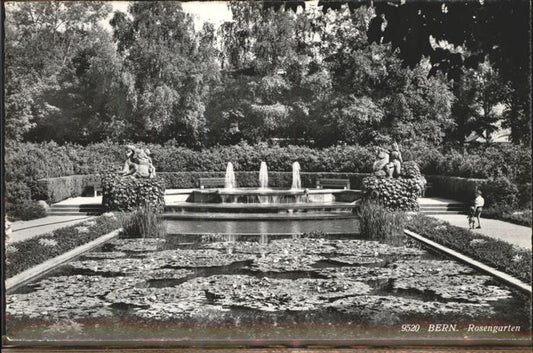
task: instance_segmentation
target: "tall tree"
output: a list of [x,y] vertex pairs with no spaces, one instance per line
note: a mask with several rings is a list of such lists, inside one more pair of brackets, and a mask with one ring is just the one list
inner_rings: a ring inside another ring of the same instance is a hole
[[153,141],[162,141],[173,138],[190,145],[201,143],[205,128],[204,112],[207,98],[212,85],[218,80],[218,64],[214,55],[213,30],[212,26],[205,26],[199,34],[195,32],[192,17],[184,12],[178,2],[157,1],[159,2],[136,2],[131,4],[129,8],[130,17],[117,13],[111,21],[118,44],[118,49],[124,58],[127,71],[131,73],[134,79],[135,98],[132,102],[133,114],[128,122],[131,133],[135,139]]
[[[61,126],[53,121],[58,113],[62,113],[63,107],[55,105],[49,94],[60,90],[62,75],[72,67],[72,59],[94,38],[93,34],[99,31],[99,22],[110,12],[110,5],[100,2],[62,2],[44,1],[42,2],[31,2],[11,3],[6,6],[6,34],[5,43],[6,63],[5,67],[6,77],[5,83],[6,101],[6,136],[12,139],[20,139],[34,128],[42,123]],[[54,136],[34,135],[39,139],[53,138]]]
[[432,65],[431,73],[442,72],[449,78],[458,81],[465,70],[474,69],[488,56],[504,83],[512,87],[507,98],[509,108],[506,112],[505,126],[511,127],[511,137],[515,143],[521,142],[529,146],[531,142],[530,77],[530,18],[531,2],[526,0],[512,0],[490,1],[476,0],[454,1],[441,0],[433,1],[411,1],[407,0],[379,1],[362,0],[358,1],[322,0],[318,3],[323,6],[324,11],[338,8],[344,3],[348,3],[352,9],[371,4],[377,12],[368,29],[369,40],[379,43],[391,43],[394,48],[398,48],[405,64],[411,67],[416,66],[423,57],[429,57]]

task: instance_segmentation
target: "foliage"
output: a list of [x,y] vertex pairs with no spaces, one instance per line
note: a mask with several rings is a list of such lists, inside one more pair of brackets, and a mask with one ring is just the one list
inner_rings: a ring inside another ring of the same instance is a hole
[[[86,221],[83,223],[58,229],[52,232],[14,243],[9,246],[15,251],[7,252],[6,257],[7,264],[6,269],[6,278],[10,278],[15,275],[21,272],[91,241],[120,227],[122,215],[105,214],[92,220]],[[53,246],[47,246],[43,239],[51,239],[57,243]],[[86,230],[81,231],[82,227]]]
[[418,198],[421,194],[422,189],[421,188],[420,179],[400,178],[383,178],[375,176],[369,176],[363,180],[363,191],[364,199],[369,200],[374,200],[384,207],[389,210],[416,211],[419,209]]
[[155,211],[161,211],[164,206],[164,201],[165,185],[164,180],[158,177],[152,179],[146,178],[125,177],[115,174],[110,173],[102,176],[102,205],[109,210],[128,211],[133,211],[141,207],[147,207]]
[[514,209],[517,205],[517,196],[518,190],[515,184],[512,183],[509,179],[504,176],[498,176],[498,177],[489,179],[480,187],[487,206],[492,207],[497,207],[503,209]]
[[200,142],[205,131],[205,123],[204,112],[211,86],[217,82],[219,69],[217,65],[212,25],[205,25],[201,31],[195,32],[193,17],[184,12],[179,2],[160,1],[158,2],[137,2],[130,5],[128,11],[130,16],[117,12],[111,22],[114,30],[114,36],[118,43],[118,50],[124,62],[125,70],[130,76],[128,87],[128,107],[131,112],[127,122],[128,136],[136,140],[163,141],[174,138],[191,146]]
[[41,218],[46,217],[46,210],[41,205],[36,202],[30,201],[24,201],[20,203],[8,203],[6,206],[6,213],[11,220],[29,220]]
[[490,62],[486,61],[479,64],[478,68],[465,70],[460,79],[457,85],[456,94],[457,100],[454,106],[454,114],[456,126],[454,128],[455,139],[462,143],[473,132],[482,137],[488,142],[491,141],[492,133],[499,129],[499,123],[504,117],[506,108],[503,104],[509,94],[510,89],[505,83],[501,81],[498,71],[493,68]]
[[398,237],[403,235],[403,231],[405,224],[405,215],[400,212],[392,212],[377,203],[371,201],[369,202],[364,202],[360,207],[358,213],[360,224],[360,233],[366,236],[373,240],[381,240]]
[[[531,145],[530,74],[530,58],[526,48],[530,42],[529,27],[529,15],[532,5],[527,1],[519,1],[510,3],[505,1],[481,1],[477,2],[465,1],[452,2],[446,1],[414,2],[384,2],[373,2],[376,15],[370,23],[368,33],[369,40],[378,43],[391,43],[394,48],[398,48],[403,62],[411,67],[417,66],[421,59],[429,57],[432,65],[431,74],[442,72],[455,81],[460,80],[463,72],[473,68],[488,58],[494,64],[494,68],[499,71],[503,86],[508,85],[511,89],[506,93],[505,102],[509,107],[504,117],[506,126],[511,128],[511,137],[514,142]],[[331,7],[338,7],[343,1],[321,1],[325,10]],[[352,8],[364,6],[364,2],[351,3]]]
[[231,2],[230,6],[234,21],[221,26],[220,34],[223,39],[222,60],[224,60],[222,85],[217,90],[206,113],[211,132],[210,143],[234,143],[241,139],[254,143],[273,137],[282,137],[328,147],[339,142],[365,144],[402,139],[406,141],[427,140],[434,144],[442,141],[443,131],[451,125],[450,115],[453,96],[443,76],[428,77],[429,65],[422,63],[414,69],[403,68],[397,54],[389,45],[369,44],[366,34],[367,27],[374,14],[372,9],[364,7],[352,12],[346,7],[325,13],[314,7],[295,13],[282,7],[276,11],[262,10],[260,4],[251,2]]
[[152,208],[153,207],[148,204],[141,207],[128,217],[123,220],[122,226],[123,230],[121,234],[121,238],[163,238],[165,234],[165,224],[161,219],[157,211]]
[[525,282],[531,283],[531,273],[532,257],[531,250],[524,249],[516,247],[509,243],[474,233],[467,230],[433,218],[421,215],[416,215],[407,223],[407,228],[423,236],[460,252],[477,260],[481,261],[502,271],[508,273]]
[[10,3],[7,7],[6,28],[6,134],[10,140],[19,140],[25,137],[39,140],[51,138],[59,142],[68,141],[88,142],[99,135],[107,123],[111,122],[113,118],[109,108],[115,97],[116,85],[112,84],[116,77],[114,69],[119,66],[115,58],[115,51],[109,34],[101,28],[99,22],[111,12],[111,6],[103,2],[62,2],[44,1],[40,2]]

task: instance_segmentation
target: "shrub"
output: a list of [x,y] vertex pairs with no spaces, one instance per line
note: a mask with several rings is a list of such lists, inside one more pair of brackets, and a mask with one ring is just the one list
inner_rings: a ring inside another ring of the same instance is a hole
[[504,176],[498,176],[498,177],[490,179],[481,185],[481,190],[485,200],[485,204],[489,207],[504,209],[514,209],[518,203],[518,190],[517,186],[509,181],[509,179]]
[[394,178],[382,178],[375,176],[371,176],[363,179],[363,198],[366,200],[375,200],[389,210],[415,211],[419,210],[418,197],[421,193],[420,179]]
[[519,208],[526,209],[531,209],[532,207],[532,183],[531,182],[527,183],[517,184],[518,192],[517,196],[518,198],[518,202]]
[[164,180],[158,177],[152,179],[144,178],[123,177],[112,173],[108,173],[102,179],[103,200],[102,203],[108,210],[133,211],[140,207],[149,205],[153,209],[158,211],[163,209],[164,205],[164,201],[165,185]]
[[140,208],[129,217],[124,219],[122,224],[123,232],[121,233],[121,237],[126,238],[163,238],[165,235],[165,225],[156,211],[149,204]]
[[31,220],[46,217],[47,214],[45,209],[40,205],[36,202],[30,201],[23,201],[25,202],[14,204],[8,203],[6,208],[6,212],[11,220]]
[[31,200],[31,190],[27,183],[20,181],[8,181],[5,186],[6,188],[6,195],[8,203],[19,203],[25,200]]
[[384,207],[374,202],[364,202],[361,206],[358,212],[360,225],[361,234],[368,235],[370,239],[377,240],[383,240],[391,238],[403,236],[403,231],[405,223],[405,215],[400,212],[391,212]]
[[417,215],[411,219],[407,226],[407,228],[419,234],[462,253],[514,276],[528,283],[531,283],[531,275],[532,255],[531,250],[516,247],[509,243],[484,236],[433,218],[421,215]]

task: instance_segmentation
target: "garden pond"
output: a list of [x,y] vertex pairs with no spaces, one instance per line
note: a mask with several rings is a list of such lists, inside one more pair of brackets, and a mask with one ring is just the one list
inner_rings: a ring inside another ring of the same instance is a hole
[[[167,340],[185,342],[192,340],[216,342],[234,342],[251,339],[256,343],[277,341],[286,342],[349,341],[369,339],[422,339],[426,337],[448,339],[502,339],[527,338],[531,329],[529,297],[499,283],[492,278],[455,261],[433,253],[407,238],[397,239],[392,243],[373,241],[344,236],[317,235],[309,237],[291,236],[238,236],[220,235],[188,236],[170,235],[165,239],[115,239],[7,295],[7,335],[12,341]],[[480,325],[520,325],[520,331],[511,333],[467,332],[466,327],[471,324]],[[452,332],[428,332],[429,325],[438,323],[457,324],[457,330]],[[421,325],[415,333],[405,329],[409,325]]]

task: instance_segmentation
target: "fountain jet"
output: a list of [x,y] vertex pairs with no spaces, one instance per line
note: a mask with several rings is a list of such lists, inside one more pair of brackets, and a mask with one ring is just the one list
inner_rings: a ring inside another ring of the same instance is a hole
[[225,188],[230,189],[236,188],[235,187],[236,185],[235,180],[235,176],[233,166],[231,162],[228,162],[225,175]]
[[263,189],[268,187],[268,172],[266,162],[262,161],[260,166],[259,177],[259,184],[260,188],[264,188]]
[[299,162],[294,162],[292,165],[292,184],[291,189],[301,189],[301,185],[300,168]]

